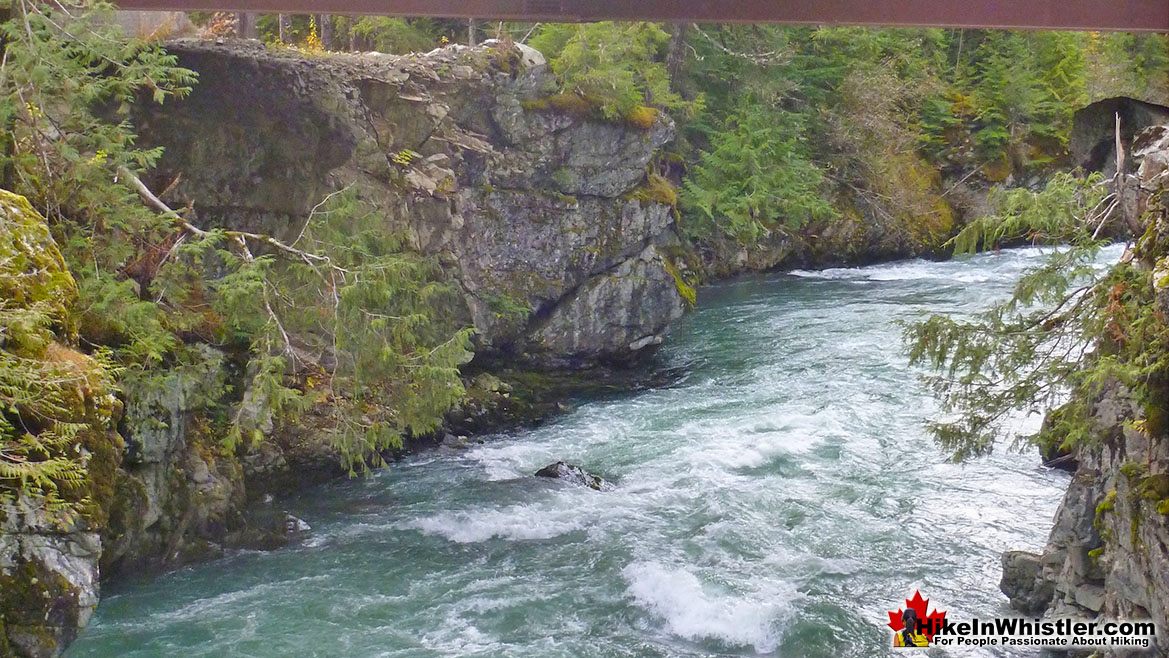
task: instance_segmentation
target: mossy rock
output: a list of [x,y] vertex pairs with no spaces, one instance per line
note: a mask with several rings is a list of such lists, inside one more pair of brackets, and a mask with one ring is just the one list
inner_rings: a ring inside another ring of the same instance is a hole
[[651,203],[656,203],[676,208],[679,200],[677,189],[671,181],[660,175],[650,172],[644,182],[632,191],[625,195],[626,199],[634,200]]
[[1103,528],[1104,516],[1115,509],[1117,494],[1116,490],[1110,490],[1100,502],[1096,506],[1095,511],[1094,526],[1099,530]]
[[55,655],[59,647],[72,641],[76,635],[79,619],[79,593],[77,587],[61,574],[48,568],[36,561],[19,558],[14,566],[6,570],[0,570],[0,627],[0,648],[8,647],[9,652],[0,655]]
[[[69,311],[77,296],[77,286],[50,232],[46,221],[25,198],[4,190],[0,190],[0,298],[7,309],[37,309],[50,318],[58,335],[67,340],[76,338],[76,326]],[[6,346],[21,343],[21,336],[7,338]]]
[[1151,501],[1155,501],[1169,498],[1169,473],[1161,473],[1157,474],[1146,475],[1142,477],[1139,484],[1136,489],[1142,499]]

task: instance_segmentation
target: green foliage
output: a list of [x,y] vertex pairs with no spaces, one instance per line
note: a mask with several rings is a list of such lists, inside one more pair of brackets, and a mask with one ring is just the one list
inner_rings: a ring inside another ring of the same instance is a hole
[[110,419],[107,401],[94,398],[108,396],[114,371],[103,360],[86,357],[65,347],[58,340],[69,340],[69,306],[76,297],[76,288],[40,216],[21,198],[0,190],[0,324],[0,505],[20,499],[27,507],[43,509],[49,519],[64,525],[72,521],[86,501],[78,494],[87,472],[87,459],[81,449],[84,432],[103,432]]
[[[402,446],[403,438],[436,430],[445,412],[464,395],[457,368],[471,358],[470,333],[457,318],[459,300],[435,261],[410,252],[403,237],[386,231],[386,220],[350,190],[331,195],[313,213],[294,245],[223,228],[198,229],[144,205],[124,173],[141,174],[161,153],[137,148],[129,108],[148,96],[158,103],[184,94],[196,79],[156,46],[129,40],[107,29],[109,6],[55,8],[24,0],[16,17],[3,26],[7,55],[0,69],[0,117],[10,128],[1,161],[9,183],[43,211],[82,292],[74,314],[84,346],[109,354],[127,391],[159,390],[188,380],[215,380],[217,366],[197,344],[211,344],[231,358],[240,375],[228,385],[206,387],[185,403],[214,417],[226,450],[234,450],[304,416],[313,404],[327,408],[323,431],[354,472],[380,463],[383,452]],[[4,450],[20,459],[66,445],[80,429],[60,420],[51,433],[30,433],[17,453],[9,452],[9,429],[20,426],[7,416]],[[65,322],[59,315],[32,306],[20,313],[4,313],[4,321],[33,326]],[[83,465],[68,459],[46,480],[30,481],[32,487],[83,476]],[[53,379],[53,370],[9,380],[8,395],[25,395],[24,382]],[[418,154],[404,150],[395,160],[408,165]],[[56,404],[49,394],[42,403]]]
[[381,464],[381,454],[401,447],[406,437],[436,431],[446,411],[464,395],[458,368],[471,359],[470,333],[458,318],[460,300],[455,289],[445,281],[437,261],[407,251],[404,237],[388,231],[386,219],[350,190],[333,196],[310,220],[297,244],[329,258],[331,270],[309,263],[284,260],[240,264],[235,274],[240,280],[224,284],[224,288],[253,290],[226,301],[225,318],[261,318],[262,325],[242,327],[252,336],[256,377],[251,390],[262,384],[262,392],[255,393],[275,413],[300,410],[304,401],[279,388],[279,373],[290,374],[296,366],[318,368],[312,363],[302,363],[305,353],[329,355],[332,365],[320,373],[327,386],[331,424],[327,431],[351,469],[358,470]]
[[980,222],[959,239],[960,246],[970,249],[1009,237],[1040,234],[1070,243],[1052,254],[1045,264],[1022,277],[1010,299],[967,321],[938,314],[906,328],[910,360],[934,371],[926,378],[951,418],[931,425],[938,442],[958,460],[988,454],[1017,413],[1045,411],[1061,405],[1039,437],[1016,437],[1016,446],[1032,441],[1069,448],[1092,437],[1090,407],[1109,387],[1122,386],[1140,407],[1163,409],[1169,374],[1169,326],[1155,303],[1151,268],[1130,260],[1102,272],[1094,263],[1102,242],[1096,238],[1097,220],[1084,212],[1099,205],[1095,182],[1080,182],[1057,176],[1046,190],[1038,193],[1016,191],[999,200],[1006,214]]
[[[131,212],[132,192],[117,179],[120,166],[139,172],[159,156],[158,150],[137,150],[128,117],[131,105],[144,93],[158,103],[185,94],[194,80],[194,73],[175,66],[175,59],[157,46],[117,36],[116,28],[96,27],[112,21],[109,4],[63,5],[64,9],[25,0],[14,3],[14,17],[0,26],[6,44],[5,57],[0,73],[0,121],[7,127],[2,164],[10,187],[26,196],[52,223],[67,220],[92,227],[99,222],[108,235],[102,246],[123,259],[134,250],[131,244],[116,251],[114,243],[146,230],[158,221],[143,211]],[[107,212],[113,207],[127,210],[125,215]]]
[[694,286],[687,282],[685,278],[675,263],[667,259],[664,262],[664,267],[674,280],[677,291],[682,298],[690,307],[694,307],[697,303],[697,292]]
[[1090,96],[1095,99],[1117,96],[1129,96],[1162,103],[1169,103],[1169,36],[1160,34],[1104,33],[1095,33],[1089,36],[1087,48],[1088,87]]
[[641,126],[657,117],[647,112],[645,106],[659,107],[683,116],[696,108],[695,103],[685,101],[670,88],[669,75],[664,61],[669,35],[657,25],[646,23],[613,23],[604,22],[577,25],[553,24],[542,26],[532,39],[531,45],[546,55],[553,69],[563,80],[564,91],[584,99],[596,106],[603,117],[611,121],[626,120]]
[[[111,276],[134,262],[143,246],[167,233],[169,222],[146,212],[117,174],[120,167],[139,172],[159,156],[156,151],[137,149],[128,119],[130,105],[144,95],[158,103],[183,94],[195,78],[156,46],[123,39],[112,25],[110,5],[99,3],[44,4],[27,0],[16,0],[0,30],[4,43],[4,57],[0,64],[0,120],[5,128],[0,139],[0,168],[4,186],[24,196],[45,216],[69,264],[76,265],[73,275],[88,304],[125,302],[133,307],[129,287]],[[32,208],[8,194],[5,198],[6,239],[21,231],[23,243],[40,245],[34,259],[54,254],[52,263],[5,258],[0,288],[6,291],[0,315],[0,498],[20,497],[28,504],[44,506],[52,519],[66,524],[82,509],[81,486],[86,477],[90,451],[81,448],[87,434],[103,434],[110,419],[111,379],[118,371],[104,350],[87,357],[61,344],[75,341],[77,326],[72,307],[78,291],[39,217],[33,225],[12,228],[15,215],[29,216]],[[29,272],[52,272],[53,296],[41,295]],[[131,324],[136,316],[128,315],[118,321]]]
[[1034,137],[1047,137],[1065,141],[1072,113],[1083,100],[1083,70],[1082,53],[1075,43],[1057,35],[1031,36],[1010,32],[986,32],[975,52],[972,79],[978,129],[973,140],[987,161],[1003,154],[1018,161],[1026,156],[1017,151]]
[[371,16],[363,16],[355,21],[350,28],[353,34],[364,40],[374,50],[387,53],[400,54],[430,50],[438,45],[440,37],[436,36],[437,29],[433,21],[415,19],[411,20],[395,18]]
[[821,170],[811,162],[800,116],[789,112],[766,112],[754,103],[749,95],[736,114],[728,120],[728,127],[712,135],[710,151],[706,151],[684,184],[682,200],[688,219],[683,228],[692,236],[708,235],[716,228],[745,244],[752,243],[771,230],[797,229],[812,220],[834,216],[834,210],[825,198],[822,189],[824,179]]
[[956,254],[969,254],[1025,241],[1034,244],[1054,244],[1083,243],[1089,241],[1097,226],[1085,225],[1099,208],[1107,192],[1102,175],[1096,174],[1086,177],[1079,177],[1066,173],[1056,173],[1048,182],[1042,191],[1036,192],[1021,188],[1010,189],[994,188],[987,204],[995,209],[995,213],[973,220],[950,241]]
[[0,69],[0,119],[8,128],[0,161],[6,186],[29,199],[47,218],[84,295],[83,321],[100,316],[114,325],[97,329],[119,334],[113,342],[145,361],[156,361],[172,342],[149,304],[144,307],[125,273],[157,256],[151,250],[173,231],[172,222],[147,210],[118,173],[121,168],[139,172],[156,160],[160,152],[137,148],[128,110],[144,93],[158,103],[185,94],[195,78],[192,72],[176,67],[174,58],[154,45],[125,39],[112,27],[111,6],[104,3],[54,6],[23,0],[14,4],[14,17],[0,27],[6,41],[5,58]]

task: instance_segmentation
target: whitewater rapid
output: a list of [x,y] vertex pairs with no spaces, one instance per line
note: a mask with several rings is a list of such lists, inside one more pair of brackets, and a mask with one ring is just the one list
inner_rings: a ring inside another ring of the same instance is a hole
[[[873,267],[771,275],[726,283],[702,290],[699,308],[675,328],[654,366],[686,372],[674,386],[575,403],[572,411],[540,427],[488,437],[465,454],[420,454],[371,477],[314,489],[283,504],[313,527],[307,542],[272,553],[245,552],[165,576],[108,587],[96,617],[68,656],[339,656],[674,657],[744,655],[839,658],[891,655],[887,615],[916,590],[953,615],[984,617],[1009,611],[997,588],[1001,551],[1042,546],[1067,476],[1040,468],[1036,455],[1003,453],[965,465],[949,464],[922,428],[938,410],[902,354],[899,323],[933,311],[969,315],[1006,295],[1023,270],[1040,262],[1040,250],[1024,249],[941,263],[914,261]],[[558,459],[581,465],[615,483],[614,491],[600,492],[532,477],[537,469]]]

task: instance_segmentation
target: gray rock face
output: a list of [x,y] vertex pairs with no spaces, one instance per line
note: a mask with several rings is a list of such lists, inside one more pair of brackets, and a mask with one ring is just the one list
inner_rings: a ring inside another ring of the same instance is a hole
[[668,324],[682,314],[683,304],[670,269],[677,238],[671,207],[634,197],[657,150],[674,137],[673,123],[664,117],[648,129],[534,109],[555,85],[540,57],[499,44],[481,48],[450,47],[419,56],[339,55],[308,60],[264,50],[259,45],[176,42],[169,47],[182,65],[201,72],[201,80],[187,100],[144,109],[139,122],[144,143],[166,147],[155,187],[182,175],[169,200],[181,205],[193,200],[202,224],[249,229],[288,238],[298,234],[316,204],[331,191],[350,187],[385,216],[387,230],[406,230],[418,251],[436,256],[464,292],[466,316],[478,331],[480,351],[538,367],[585,367],[605,362],[621,362],[660,342]]
[[1046,610],[1054,595],[1052,583],[1039,577],[1043,564],[1043,556],[1023,551],[1009,551],[1002,556],[1003,575],[1000,584],[1000,590],[1007,595],[1014,609],[1030,614],[1039,614]]
[[1134,136],[1146,128],[1169,122],[1169,107],[1127,97],[1114,97],[1095,102],[1075,112],[1069,148],[1076,164],[1088,171],[1102,171],[1108,176],[1115,174],[1115,144],[1116,116],[1120,114],[1122,142],[1126,144],[1132,143]]
[[[1027,613],[1090,618],[1100,615],[1133,619],[1152,619],[1165,626],[1169,612],[1169,525],[1164,514],[1156,509],[1157,502],[1145,495],[1149,474],[1126,464],[1150,464],[1161,473],[1169,463],[1169,451],[1162,441],[1152,440],[1125,424],[1127,420],[1139,417],[1139,412],[1120,387],[1114,387],[1097,405],[1096,416],[1102,444],[1077,450],[1079,465],[1057,514],[1049,540],[1041,556],[1015,552],[1004,554],[1002,590],[1010,597],[1012,606]],[[1162,653],[1169,651],[1169,641],[1161,634],[1159,647]],[[1125,656],[1124,652],[1104,652],[1103,656]]]
[[15,655],[39,658],[59,655],[87,624],[97,606],[99,597],[98,562],[102,549],[98,533],[79,526],[65,531],[45,518],[42,510],[31,508],[19,503],[0,511],[0,654],[11,655],[3,652],[5,640]]
[[128,453],[116,479],[117,496],[104,537],[102,564],[107,574],[171,567],[222,553],[224,538],[236,523],[237,510],[243,505],[242,471],[232,460],[211,458],[221,437],[208,435],[202,412],[222,394],[227,377],[225,359],[221,353],[205,345],[191,346],[197,356],[190,365],[170,372],[164,379],[150,379],[125,391],[128,402],[122,425]]

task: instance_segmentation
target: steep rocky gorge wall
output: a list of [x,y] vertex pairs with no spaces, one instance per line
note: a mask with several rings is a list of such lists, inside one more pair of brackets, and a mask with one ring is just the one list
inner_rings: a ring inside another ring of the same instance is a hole
[[[1169,399],[1139,405],[1125,387],[1114,383],[1092,404],[1093,438],[1075,448],[1076,470],[1058,512],[1048,543],[1041,554],[1017,551],[1004,554],[1002,588],[1016,609],[1032,614],[1139,619],[1154,619],[1160,626],[1156,655],[1169,655],[1169,517],[1169,441],[1165,419],[1169,409]],[[1164,195],[1169,188],[1169,126],[1155,126],[1139,134],[1132,147],[1141,188],[1140,205],[1149,229],[1137,244],[1135,257],[1140,267],[1151,270],[1157,309],[1164,317],[1169,314],[1169,210]],[[1102,656],[1149,655],[1131,650],[1109,649]]]
[[[175,207],[193,207],[198,226],[253,231],[293,243],[322,202],[340,190],[360,198],[384,223],[386,232],[406,234],[413,250],[434,258],[459,292],[461,322],[476,329],[476,372],[508,367],[532,371],[571,371],[630,363],[660,344],[670,323],[685,311],[674,209],[642,191],[651,158],[673,136],[674,126],[664,115],[650,126],[634,126],[530,108],[556,85],[538,53],[501,45],[474,48],[453,47],[415,56],[351,55],[321,56],[267,50],[258,44],[187,41],[168,45],[181,64],[202,76],[189,98],[160,107],[144,103],[134,116],[143,144],[167,149],[148,184]],[[273,506],[248,507],[267,490],[286,491],[344,473],[307,412],[303,428],[265,427],[270,439],[236,454],[224,453],[217,417],[243,403],[225,393],[245,386],[238,362],[214,345],[200,344],[200,366],[173,370],[159,383],[123,387],[124,407],[107,419],[109,468],[91,470],[90,477],[102,492],[100,512],[79,527],[49,530],[10,512],[0,515],[0,655],[53,656],[74,637],[96,604],[99,577],[168,567],[216,556],[232,546],[275,546],[300,527]],[[469,380],[464,414],[507,401],[509,387],[487,373]]]
[[[418,251],[438,256],[464,292],[468,317],[478,332],[481,353],[518,358],[537,366],[584,367],[607,361],[624,362],[645,346],[659,343],[667,325],[682,314],[682,301],[665,255],[678,245],[671,208],[635,194],[657,149],[673,138],[673,123],[664,117],[647,128],[592,120],[559,112],[524,109],[556,87],[539,54],[501,46],[472,49],[454,46],[428,54],[394,57],[375,54],[314,56],[269,51],[256,44],[219,45],[191,40],[169,45],[181,65],[201,73],[201,81],[187,100],[160,108],[148,108],[138,122],[142,141],[167,149],[153,181],[159,189],[179,179],[167,197],[178,205],[193,202],[201,224],[251,230],[291,240],[300,232],[314,207],[330,192],[351,188],[384,215],[387,231],[407,229]],[[528,312],[506,315],[498,310],[503,303]]]
[[[667,118],[645,129],[524,108],[551,88],[551,76],[536,54],[507,47],[449,48],[418,56],[349,55],[313,56],[268,50],[257,44],[190,41],[169,44],[181,65],[199,72],[202,80],[188,99],[162,107],[144,106],[137,120],[142,141],[167,149],[150,183],[177,207],[194,206],[199,225],[253,231],[293,242],[324,199],[341,190],[359,196],[384,222],[386,232],[405,232],[417,251],[436,257],[461,292],[463,321],[476,328],[478,362],[534,369],[576,369],[629,361],[661,341],[668,324],[684,312],[671,254],[679,245],[671,207],[637,198],[650,158],[674,133]],[[152,554],[176,563],[210,554],[239,539],[241,501],[264,490],[298,487],[338,472],[311,421],[298,430],[284,427],[240,462],[213,457],[200,409],[183,405],[231,379],[230,366],[209,347],[213,367],[197,373],[181,373],[162,390],[145,391],[128,406],[127,438],[134,456],[123,489],[139,504],[118,528],[112,553],[131,565]],[[471,392],[476,399],[501,395],[499,384],[482,376]]]

